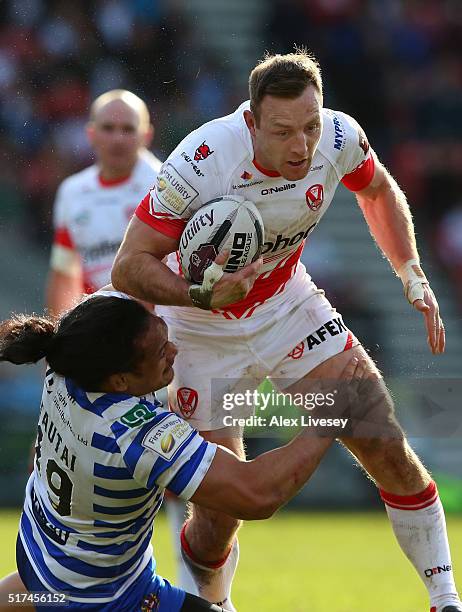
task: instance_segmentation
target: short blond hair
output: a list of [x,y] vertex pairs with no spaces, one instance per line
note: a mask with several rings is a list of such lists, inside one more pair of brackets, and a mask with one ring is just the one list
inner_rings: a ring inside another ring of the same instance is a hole
[[295,52],[283,55],[279,54],[271,55],[267,53],[250,74],[249,81],[250,106],[258,124],[260,105],[265,95],[291,99],[295,98],[302,94],[306,87],[312,84],[322,96],[322,80],[320,67],[315,57],[303,48],[296,48]]
[[140,119],[140,123],[139,127],[144,131],[148,130],[150,123],[150,116],[147,106],[143,100],[133,93],[127,90],[121,89],[113,89],[102,94],[94,100],[90,108],[90,122],[94,122],[99,111],[108,104],[116,100],[121,101],[134,110],[138,115]]

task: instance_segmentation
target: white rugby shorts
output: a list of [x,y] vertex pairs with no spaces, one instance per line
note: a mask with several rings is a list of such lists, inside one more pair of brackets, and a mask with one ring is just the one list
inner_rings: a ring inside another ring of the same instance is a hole
[[[297,272],[282,294],[268,300],[250,318],[229,320],[210,312],[194,308],[156,306],[156,313],[163,318],[169,327],[169,338],[177,345],[178,351],[174,366],[175,376],[168,389],[170,409],[189,421],[190,425],[202,432],[224,428],[223,418],[228,414],[223,407],[224,394],[252,392],[267,376],[275,386],[282,390],[297,381],[327,359],[358,344],[358,340],[346,326],[341,316],[331,305],[322,291],[312,282],[303,265],[299,263]],[[243,404],[237,416],[234,408],[233,416],[246,417],[253,414],[253,408]]]

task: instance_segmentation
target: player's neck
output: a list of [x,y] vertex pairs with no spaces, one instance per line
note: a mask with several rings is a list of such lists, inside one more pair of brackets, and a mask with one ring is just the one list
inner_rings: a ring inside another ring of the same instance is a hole
[[119,169],[115,170],[116,169],[104,168],[100,167],[98,178],[102,186],[112,186],[120,184],[128,180],[132,174],[133,168],[128,168],[123,170]]

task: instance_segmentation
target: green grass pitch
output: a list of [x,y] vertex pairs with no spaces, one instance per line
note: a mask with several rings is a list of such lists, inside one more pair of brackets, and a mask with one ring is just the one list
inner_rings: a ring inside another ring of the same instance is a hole
[[[241,557],[233,592],[233,600],[239,612],[418,612],[428,612],[426,592],[409,563],[398,548],[385,515],[380,513],[287,513],[280,513],[269,521],[246,523],[240,533]],[[0,540],[2,547],[0,558],[0,576],[14,570],[14,546],[19,512],[3,511],[0,515]],[[173,580],[173,554],[165,517],[162,513],[156,520],[154,544],[159,574]],[[462,574],[462,516],[448,515],[448,528],[452,546],[454,568],[461,586]]]

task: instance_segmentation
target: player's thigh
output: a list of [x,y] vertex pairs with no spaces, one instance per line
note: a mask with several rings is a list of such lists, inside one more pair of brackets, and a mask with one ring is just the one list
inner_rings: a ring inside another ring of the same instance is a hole
[[251,392],[255,389],[266,374],[261,364],[257,363],[246,342],[242,339],[229,337],[210,337],[205,334],[194,334],[185,332],[173,325],[169,328],[171,339],[177,344],[179,351],[175,361],[175,376],[168,389],[169,408],[189,422],[191,426],[200,431],[218,431],[226,426],[228,417],[245,418],[253,414],[253,403],[245,402],[238,405],[232,404],[231,410],[224,408],[224,398],[244,397],[247,391]]
[[[285,393],[306,395],[314,393],[331,394],[335,398],[332,405],[321,404],[311,411],[313,417],[348,418],[348,424],[341,439],[350,448],[365,448],[376,445],[378,440],[403,440],[403,433],[396,419],[392,398],[376,365],[361,345],[357,345],[352,348],[332,356],[314,368],[293,384],[284,389]],[[345,379],[345,373],[353,358],[360,360],[363,365],[360,376]]]

